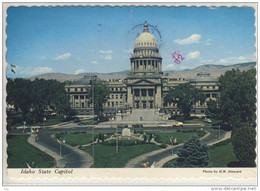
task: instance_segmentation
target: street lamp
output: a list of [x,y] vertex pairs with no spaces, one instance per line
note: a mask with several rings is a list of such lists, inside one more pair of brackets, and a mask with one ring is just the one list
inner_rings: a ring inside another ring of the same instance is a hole
[[42,128],[45,128],[45,123],[47,120],[45,116],[43,119],[44,125],[43,123],[44,127]]
[[23,121],[23,133],[24,133],[26,122],[27,121]]
[[57,139],[58,142],[60,146],[60,156],[62,156],[61,147],[62,144],[65,143],[65,137],[63,140]]
[[169,135],[169,139],[172,144],[172,156],[173,154],[173,145],[174,141],[172,136],[170,137]]
[[218,141],[220,138],[220,124],[218,127]]
[[93,82],[96,81],[97,77],[97,75],[88,74],[90,75],[86,75],[85,77],[90,79],[91,81],[90,80],[91,84],[92,98],[92,102],[93,116],[94,116],[92,122],[92,142],[93,140],[92,145],[93,162],[93,169],[94,167],[94,155],[95,157],[94,148],[94,124],[95,112],[94,97],[94,86]]
[[118,153],[118,126],[116,124],[116,153]]

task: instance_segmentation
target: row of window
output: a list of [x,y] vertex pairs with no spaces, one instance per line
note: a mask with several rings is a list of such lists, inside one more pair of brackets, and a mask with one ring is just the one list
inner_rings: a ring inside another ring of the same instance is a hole
[[[70,92],[71,92],[71,89],[74,89],[74,92],[79,92],[77,91],[81,92],[86,91],[86,88],[67,88],[67,91]],[[84,89],[85,89],[85,90],[84,91]]]
[[[204,88],[208,89],[213,88],[211,89],[216,89],[216,86],[198,86],[198,88],[203,89],[203,88],[206,89]],[[173,88],[174,87],[164,87],[164,90],[169,90]]]
[[76,95],[75,94],[74,99],[76,99],[76,100],[80,98],[81,99],[88,99],[88,96],[86,95],[79,95],[81,96]]
[[122,99],[123,98],[123,94],[117,95],[119,94],[113,95],[114,94],[110,95],[110,99],[120,99],[118,98]]
[[201,89],[205,88],[210,89],[212,87],[212,89],[216,89],[216,86],[204,86],[200,86]]
[[153,42],[154,43],[151,42],[149,42],[151,43],[147,42],[142,43],[144,42],[139,43],[141,42],[137,43],[137,45],[157,45]]
[[122,91],[126,89],[121,87],[119,88],[110,88],[111,91]]
[[120,105],[118,104],[122,105],[122,102],[107,102],[107,106],[110,107],[114,107]]
[[[216,98],[217,96],[217,94],[212,94],[212,98]],[[209,98],[210,98],[210,94],[206,94],[206,97]]]

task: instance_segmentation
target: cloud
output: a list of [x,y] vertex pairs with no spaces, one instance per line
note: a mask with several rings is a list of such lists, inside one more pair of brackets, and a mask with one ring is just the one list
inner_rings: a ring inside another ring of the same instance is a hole
[[200,60],[200,63],[203,64],[208,64],[213,63],[213,60],[211,59],[207,59],[209,60]]
[[71,57],[71,53],[67,53],[60,55],[52,59],[57,60],[67,60]]
[[206,44],[204,45],[211,45],[211,39],[207,39],[204,43]]
[[200,56],[200,52],[199,51],[196,51],[188,53],[187,57],[189,58],[187,59],[196,59]]
[[106,60],[112,60],[112,56],[111,55],[107,55],[103,58]]
[[187,38],[183,39],[177,39],[173,41],[175,43],[179,45],[191,44],[195,43],[199,43],[201,38],[201,35],[199,34],[193,34]]
[[112,50],[100,50],[99,52],[102,54],[111,54],[112,52]]
[[84,73],[86,71],[83,69],[79,69],[75,71],[75,75],[77,75],[81,73]]
[[95,60],[91,61],[91,64],[95,64],[99,63]]
[[219,59],[220,60],[216,63],[219,64],[234,64],[246,62],[252,62],[256,61],[256,57],[255,53],[250,54],[241,56],[239,56],[230,57]]
[[133,53],[133,49],[126,49],[122,51],[125,53]]
[[41,74],[54,72],[53,68],[49,67],[21,67],[17,66],[15,71],[16,71],[17,74],[29,76],[27,75],[36,75]]

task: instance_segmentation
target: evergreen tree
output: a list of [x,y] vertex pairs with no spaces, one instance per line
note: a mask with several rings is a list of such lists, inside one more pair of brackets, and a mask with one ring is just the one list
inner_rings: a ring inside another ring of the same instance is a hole
[[204,143],[203,145],[198,138],[194,136],[193,136],[188,140],[186,141],[182,147],[178,150],[177,155],[179,156],[177,159],[177,166],[180,167],[208,167],[209,163],[209,159],[207,151],[207,147]]

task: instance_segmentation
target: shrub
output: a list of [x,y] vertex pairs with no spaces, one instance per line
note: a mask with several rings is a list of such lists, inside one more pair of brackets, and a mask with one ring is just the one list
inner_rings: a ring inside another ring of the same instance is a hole
[[205,132],[203,131],[198,131],[198,135],[199,137],[203,137],[205,134]]

